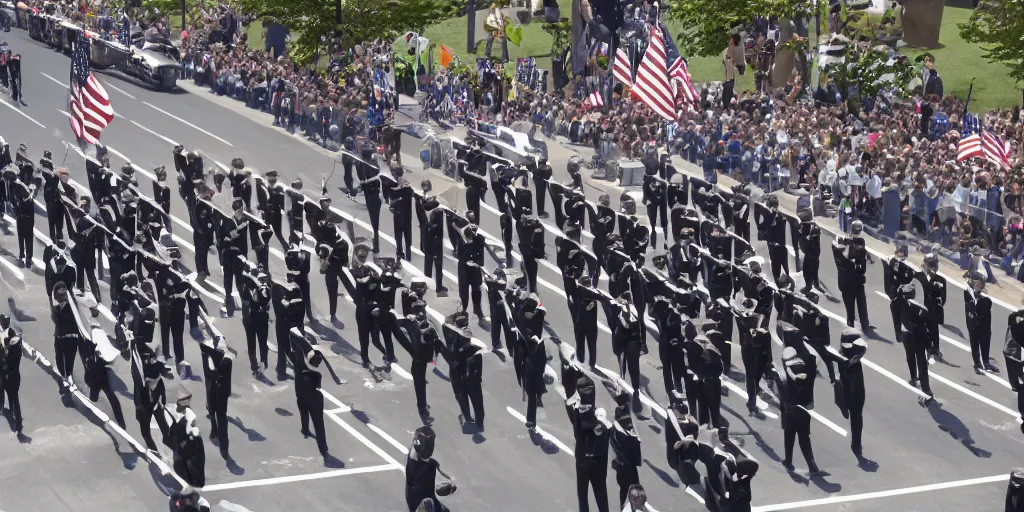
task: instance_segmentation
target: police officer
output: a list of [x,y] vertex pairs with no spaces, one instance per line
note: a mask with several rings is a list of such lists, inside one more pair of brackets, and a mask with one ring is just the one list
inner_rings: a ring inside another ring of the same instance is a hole
[[13,170],[4,170],[4,178],[6,184],[4,197],[0,198],[0,203],[7,203],[3,205],[9,208],[16,220],[19,252],[19,262],[23,263],[25,268],[31,268],[32,255],[34,247],[33,234],[35,215],[35,206],[32,197],[32,191],[27,184],[20,181]]
[[228,403],[231,393],[231,378],[234,357],[222,340],[215,346],[205,343],[199,344],[203,357],[204,378],[207,396],[206,402],[208,416],[211,422],[210,441],[216,441],[223,459],[229,459],[228,419],[227,414]]
[[5,397],[8,404],[15,432],[21,435],[23,428],[23,420],[19,395],[21,380],[20,368],[23,352],[21,341],[21,336],[11,325],[11,318],[5,314],[0,314],[0,409],[4,409]]
[[[287,363],[289,358],[293,358],[290,329],[296,328],[301,332],[303,328],[303,318],[306,307],[302,292],[296,281],[297,275],[289,268],[285,282],[274,281],[272,289],[272,299],[275,315],[275,335],[278,346],[278,354],[276,366],[277,377],[279,381],[287,380]],[[296,357],[301,358],[301,353]]]
[[900,306],[902,315],[901,324],[903,328],[899,340],[904,344],[910,377],[911,386],[920,384],[920,388],[928,397],[925,403],[930,403],[934,396],[930,388],[930,383],[927,358],[927,349],[930,337],[929,336],[928,314],[926,308],[912,299],[916,296],[916,291],[913,285],[904,285],[899,289],[895,299],[901,302]]
[[867,257],[866,244],[863,238],[859,236],[863,228],[861,221],[855,221],[851,224],[851,237],[836,237],[833,241],[833,253],[836,264],[838,276],[838,284],[847,313],[847,326],[853,327],[855,318],[854,311],[855,306],[859,313],[862,332],[867,332],[871,330],[867,312],[866,290],[865,292]]
[[[906,245],[902,244],[898,244],[894,252],[894,256],[887,261],[883,261],[884,283],[886,293],[890,298],[895,297],[901,287],[912,283],[914,278],[914,272],[906,261],[908,249]],[[892,315],[894,328],[896,333],[901,332],[902,320],[902,310],[899,308],[903,301],[891,300],[889,307]]]
[[482,268],[484,261],[485,242],[475,223],[471,223],[459,230],[460,242],[458,246],[458,279],[460,300],[463,311],[468,311],[469,300],[471,295],[474,313],[479,319],[483,319],[483,312],[481,303],[482,295],[480,288],[482,281]]
[[417,409],[422,419],[426,422],[430,422],[429,408],[426,395],[426,367],[442,349],[442,343],[436,330],[428,320],[424,311],[396,318],[394,323],[396,336],[409,352],[412,360],[410,370],[413,380]]
[[980,375],[987,371],[991,373],[998,373],[998,369],[992,364],[989,356],[992,327],[992,300],[984,294],[985,276],[975,270],[967,275],[969,287],[964,292],[964,296],[967,327],[975,371]]
[[778,198],[770,195],[763,206],[760,202],[755,204],[755,219],[758,229],[758,238],[765,241],[768,245],[768,254],[774,280],[778,281],[781,271],[789,275],[788,254],[786,247],[786,219],[778,209]]
[[794,442],[799,438],[799,444],[810,474],[814,475],[820,472],[814,458],[810,437],[811,418],[808,410],[813,407],[813,390],[816,374],[814,356],[809,354],[800,355],[794,347],[785,347],[782,354],[784,378],[774,367],[768,371],[768,376],[775,385],[780,395],[783,419],[785,457],[783,463],[786,468],[792,470],[793,466],[792,462]]
[[[269,281],[269,275],[264,267],[247,269],[240,292],[242,300],[243,322],[245,327],[250,369],[254,377],[262,376],[262,370],[268,369],[268,347],[269,317],[271,305],[271,291]],[[259,359],[257,361],[257,346]]]
[[[326,287],[328,294],[330,317],[331,325],[337,325],[341,322],[337,317],[338,287],[342,268],[347,267],[349,262],[350,245],[348,239],[335,224],[331,224],[322,229],[322,235],[317,248],[317,253],[320,259],[320,273],[324,275]],[[314,321],[311,314],[309,320]],[[308,284],[306,291],[308,294]]]
[[233,296],[233,286],[235,282],[241,283],[243,265],[239,256],[244,257],[248,255],[249,242],[247,236],[250,229],[249,220],[243,212],[244,200],[236,197],[232,203],[233,214],[229,217],[222,219],[218,231],[218,249],[220,253],[220,261],[223,268],[225,297],[224,312],[225,316],[232,316],[236,307]]
[[[924,304],[929,312],[929,330],[931,337],[929,345],[929,351],[930,359],[942,358],[939,342],[939,326],[944,324],[944,307],[946,300],[946,279],[938,273],[938,256],[933,252],[928,252],[924,258],[923,271],[915,273],[915,277],[921,284],[924,297]],[[989,325],[989,338],[991,335],[991,326]]]
[[842,358],[838,365],[839,375],[838,388],[836,394],[837,403],[844,417],[849,418],[851,423],[851,450],[859,459],[862,455],[863,410],[866,396],[863,371],[861,361],[867,350],[867,345],[860,332],[852,328],[847,327],[842,333],[840,339],[840,347]]
[[257,180],[257,202],[258,208],[262,213],[262,219],[273,231],[283,248],[288,249],[288,243],[282,230],[282,222],[285,205],[285,191],[283,186],[278,182],[279,174],[275,169],[265,173],[265,180]]

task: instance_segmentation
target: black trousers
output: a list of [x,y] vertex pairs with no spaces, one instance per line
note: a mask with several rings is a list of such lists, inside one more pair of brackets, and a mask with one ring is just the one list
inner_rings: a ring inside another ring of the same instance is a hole
[[50,202],[47,205],[47,216],[49,227],[49,231],[51,240],[64,239],[63,235],[65,220],[65,210],[62,203]]
[[898,336],[902,331],[902,311],[901,302],[894,300],[890,300],[889,307],[893,323],[894,329]]
[[660,218],[663,235],[666,246],[669,239],[667,207],[667,204],[664,200],[660,202],[646,205],[651,227],[650,244],[651,248],[657,248],[657,232],[655,228],[657,227],[659,218],[659,211],[661,216]]
[[376,320],[381,339],[384,345],[385,355],[388,361],[395,361],[395,357],[393,345],[394,316],[390,307],[382,305],[380,315]]
[[[339,282],[339,269],[333,265],[329,265],[324,274],[329,304],[330,318],[332,319],[336,317],[338,300]],[[308,305],[310,301],[304,295],[304,299]],[[306,293],[308,293],[308,280],[306,280],[307,286]]]
[[34,245],[33,239],[34,217],[25,217],[19,216],[16,220],[16,227],[18,239],[19,253],[19,259],[30,262],[32,258]]
[[193,232],[193,240],[195,248],[195,260],[196,272],[202,275],[210,276],[208,260],[209,251],[212,245],[212,241],[208,236],[201,234],[197,231]]
[[547,214],[546,210],[547,182],[546,180],[538,179],[533,180],[536,190],[535,194],[537,206],[536,214],[539,216],[546,216]]
[[259,362],[262,362],[264,367],[267,366],[269,351],[268,345],[269,323],[269,312],[250,312],[245,323],[248,353],[251,371],[255,372],[259,370],[259,364],[257,361],[257,343],[259,352]]
[[324,420],[324,400],[323,395],[319,392],[314,392],[304,395],[300,395],[296,389],[297,406],[300,418],[301,430],[304,433],[309,432],[309,423],[312,421],[318,448],[321,454],[326,454],[328,451]]
[[288,243],[282,232],[282,212],[278,210],[270,210],[272,211],[265,212],[263,217],[265,222],[271,227],[277,239],[281,244],[284,250],[288,250]]
[[361,308],[357,307],[356,314],[357,329],[360,348],[361,360],[362,364],[366,365],[370,364],[368,349],[372,338],[372,343],[376,346],[380,346],[380,329],[376,320],[378,320],[370,314],[369,308]]
[[524,251],[522,255],[523,257],[522,262],[523,270],[527,278],[529,291],[532,293],[537,293],[538,262],[537,258],[529,255]]
[[[19,393],[20,389],[20,374],[13,376],[7,376],[0,379],[0,410],[5,406],[5,396],[13,418],[16,432],[21,432],[23,427],[23,419],[21,410]],[[123,425],[123,417],[120,424]],[[120,411],[119,407],[115,411]]]
[[381,198],[376,194],[367,194],[364,195],[373,233],[372,251],[375,253],[379,253],[379,228],[380,220]]
[[507,192],[505,187],[496,182],[492,181],[491,184],[491,190],[493,190],[498,209],[500,213],[505,214],[507,211],[507,206],[505,200],[505,196]]
[[77,337],[70,337],[72,338],[55,339],[54,345],[55,355],[55,365],[58,372],[63,378],[70,379],[73,375],[76,352],[77,352],[80,339]]
[[238,283],[241,289],[242,277],[242,263],[234,256],[224,258],[223,265],[223,284],[225,292],[225,297],[226,309],[229,316],[234,314],[236,306],[233,297],[233,284]]
[[228,398],[220,388],[216,391],[208,392],[207,401],[207,410],[211,424],[210,436],[217,439],[221,453],[228,453],[229,446],[227,413],[228,403]]
[[851,447],[859,450],[862,446],[863,416],[863,412],[862,408],[857,410],[850,410],[851,438]]
[[175,360],[178,364],[184,361],[184,352],[183,337],[185,317],[185,311],[184,307],[167,306],[160,304],[160,324],[163,355],[165,359],[170,359],[170,342],[173,337],[174,353]]
[[153,410],[136,406],[135,412],[135,416],[140,426],[140,431],[147,449],[154,451],[158,451],[158,447],[153,438],[151,431],[151,423],[154,416]]
[[536,415],[539,402],[542,394],[532,389],[526,389],[530,386],[525,387],[527,397],[527,404],[526,419],[528,423],[536,424]]
[[394,224],[394,234],[397,258],[407,261],[411,261],[412,251],[411,238],[412,240],[412,217],[407,213],[396,213],[393,218]]
[[[116,422],[122,429],[126,428],[126,424],[118,397],[112,388],[112,381],[116,376],[111,368],[103,368],[104,374],[98,381],[96,386],[90,386],[89,391],[89,399],[93,402],[98,401],[101,390],[110,404],[111,409]],[[16,416],[17,425],[20,424],[20,407]],[[0,399],[0,404],[2,404],[2,399]]]
[[287,368],[287,362],[290,355],[291,347],[291,343],[289,331],[291,326],[284,318],[276,318],[275,325],[276,340],[278,347],[276,369],[277,375],[285,375]]
[[589,495],[589,488],[593,487],[598,512],[609,512],[607,481],[608,460],[604,457],[592,460],[579,460],[584,455],[578,455],[576,465],[576,471],[577,493],[580,512],[590,512]]
[[593,310],[587,311],[581,307],[578,312],[574,329],[575,333],[577,355],[577,359],[581,362],[585,362],[589,349],[589,362],[591,367],[596,366],[597,360],[598,313],[598,304],[593,302]]
[[435,278],[435,290],[443,290],[443,243],[435,243],[433,244],[424,246],[424,275],[428,278]]
[[306,315],[310,322],[316,322],[311,307],[312,302],[310,296],[310,285],[307,273],[293,279],[299,289],[303,299],[306,311]]
[[482,302],[482,293],[479,285],[470,283],[470,273],[472,269],[467,265],[460,262],[458,266],[459,296],[463,310],[468,312],[468,301],[471,296],[474,313],[478,315],[483,315]]
[[641,350],[641,344],[638,340],[626,344],[623,353],[619,355],[620,375],[624,380],[628,371],[630,383],[635,392],[640,389],[640,374],[639,361]]
[[919,380],[921,390],[930,396],[933,396],[930,385],[928,366],[927,343],[927,339],[919,339],[915,334],[908,331],[903,331],[903,343],[910,376],[912,380]]
[[707,378],[698,380],[697,385],[699,394],[698,409],[698,422],[703,425],[709,424],[716,428],[722,426],[720,409],[721,405],[721,380],[717,378]]
[[90,290],[98,302],[101,302],[100,290],[96,274],[97,266],[97,259],[91,254],[86,254],[74,262],[79,269],[76,286],[81,290],[85,290],[85,285],[87,279],[88,281]]
[[[498,304],[490,303],[491,323],[491,331],[490,331],[492,346],[495,350],[502,346],[501,336],[503,331],[509,324],[504,308],[500,303]],[[511,340],[509,343],[511,353]]]
[[474,212],[478,223],[480,221],[481,209],[481,202],[485,199],[486,191],[474,186],[470,186],[466,188],[466,194],[467,210]]
[[968,334],[974,366],[984,369],[989,362],[991,335],[991,323],[982,322],[978,325],[972,326],[968,324]]
[[419,411],[423,411],[427,408],[426,389],[426,372],[428,361],[423,361],[413,360],[411,364],[410,371],[413,381],[417,407]]
[[805,281],[805,287],[802,289],[805,294],[813,288],[821,288],[819,278],[820,260],[820,256],[813,256],[805,254],[802,269]]
[[771,356],[770,351],[766,351],[758,347],[744,346],[741,349],[741,356],[744,367],[746,390],[748,396],[747,403],[747,409],[753,411],[756,407],[756,400],[759,388],[759,384],[771,362]]
[[505,265],[506,267],[510,266],[513,259],[512,254],[513,250],[512,245],[514,229],[511,214],[506,212],[501,215],[499,219],[501,233],[505,254]]
[[784,462],[791,465],[792,461],[794,443],[798,438],[801,451],[805,460],[809,466],[814,464],[814,459],[810,436],[810,427],[811,419],[809,414],[805,411],[801,409],[797,409],[787,414],[787,418],[783,420],[784,432]]
[[788,262],[788,252],[785,245],[768,244],[768,251],[772,273],[775,281],[778,281],[781,271],[784,271],[788,275],[790,275]]
[[864,284],[856,284],[845,287],[840,290],[847,314],[847,323],[848,327],[853,327],[855,318],[854,311],[855,304],[860,316],[860,322],[863,327],[869,326],[865,289]]
[[[481,382],[463,378],[461,390],[462,392],[459,396],[460,407],[463,413],[464,418],[473,418],[477,426],[482,428],[484,424],[484,407]],[[458,378],[451,375],[450,378]]]
[[671,346],[667,340],[663,340],[659,342],[659,356],[662,366],[663,378],[667,396],[671,397],[673,391],[684,392],[682,383],[685,377],[686,371],[686,366],[684,356],[679,349]]
[[631,486],[640,484],[638,470],[637,466],[629,464],[618,464],[616,468],[616,482],[619,487],[619,508],[624,507],[628,496],[628,491]]

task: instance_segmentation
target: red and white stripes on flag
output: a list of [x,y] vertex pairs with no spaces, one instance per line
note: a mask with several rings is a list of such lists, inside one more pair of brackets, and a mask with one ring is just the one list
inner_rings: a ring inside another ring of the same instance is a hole
[[604,106],[604,101],[602,95],[599,91],[594,91],[585,99],[585,103],[590,106],[594,108],[599,108]]
[[114,112],[111,106],[108,94],[98,80],[91,73],[84,87],[80,87],[78,83],[72,80],[70,90],[70,108],[71,112],[70,121],[73,132],[79,140],[92,144],[98,143],[101,131],[108,126],[114,117]]
[[676,93],[675,97],[680,98],[686,103],[695,104],[699,102],[700,97],[696,90],[693,86],[691,76],[688,71],[687,64],[681,57],[677,57],[668,70],[669,76]]
[[613,65],[613,76],[621,83],[631,86],[633,85],[632,74],[632,69],[628,55],[622,48],[617,48],[616,55]]
[[676,110],[668,74],[663,37],[660,28],[652,26],[650,42],[638,70],[636,80],[632,90],[632,97],[642,102],[667,121],[675,119]]
[[1011,168],[1009,160],[1012,151],[1008,142],[1003,142],[994,134],[984,129],[980,134],[974,134],[959,140],[957,161],[963,161],[973,157],[981,158],[997,164],[1004,168]]

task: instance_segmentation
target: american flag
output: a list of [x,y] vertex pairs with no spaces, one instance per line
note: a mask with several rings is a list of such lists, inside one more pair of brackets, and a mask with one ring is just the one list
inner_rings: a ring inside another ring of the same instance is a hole
[[640,65],[632,92],[633,98],[642,102],[667,121],[675,119],[676,110],[668,74],[663,36],[661,30],[653,29],[651,33],[650,42]]
[[91,73],[89,61],[89,41],[85,35],[81,33],[75,45],[75,51],[71,62],[70,85],[70,121],[73,132],[80,142],[94,144],[98,143],[101,131],[113,120],[114,114],[108,94],[100,83]]
[[632,86],[633,82],[632,75],[632,67],[628,55],[622,48],[618,48],[613,66],[613,75],[621,83]]
[[599,108],[604,106],[604,101],[601,92],[597,90],[595,90],[585,99],[585,103],[590,106],[594,108]]
[[981,122],[977,115],[972,113],[968,113],[963,116],[962,127],[963,127],[961,135],[965,137],[972,134],[981,133]]
[[687,64],[681,57],[677,57],[668,70],[670,79],[676,88],[676,96],[682,98],[684,102],[691,104],[695,104],[699,102],[700,97],[696,90],[692,85],[691,76],[688,71]]
[[958,161],[963,161],[973,157],[982,158],[1005,168],[1010,168],[1009,158],[1011,153],[1011,149],[1009,143],[1001,141],[996,135],[984,129],[982,132],[965,137],[960,140],[958,147]]

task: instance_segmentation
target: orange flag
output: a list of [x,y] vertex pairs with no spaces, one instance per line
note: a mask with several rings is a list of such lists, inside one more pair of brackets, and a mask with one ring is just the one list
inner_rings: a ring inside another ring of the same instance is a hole
[[453,51],[449,48],[442,44],[440,47],[440,63],[442,67],[447,68],[451,63],[453,61],[454,55]]

